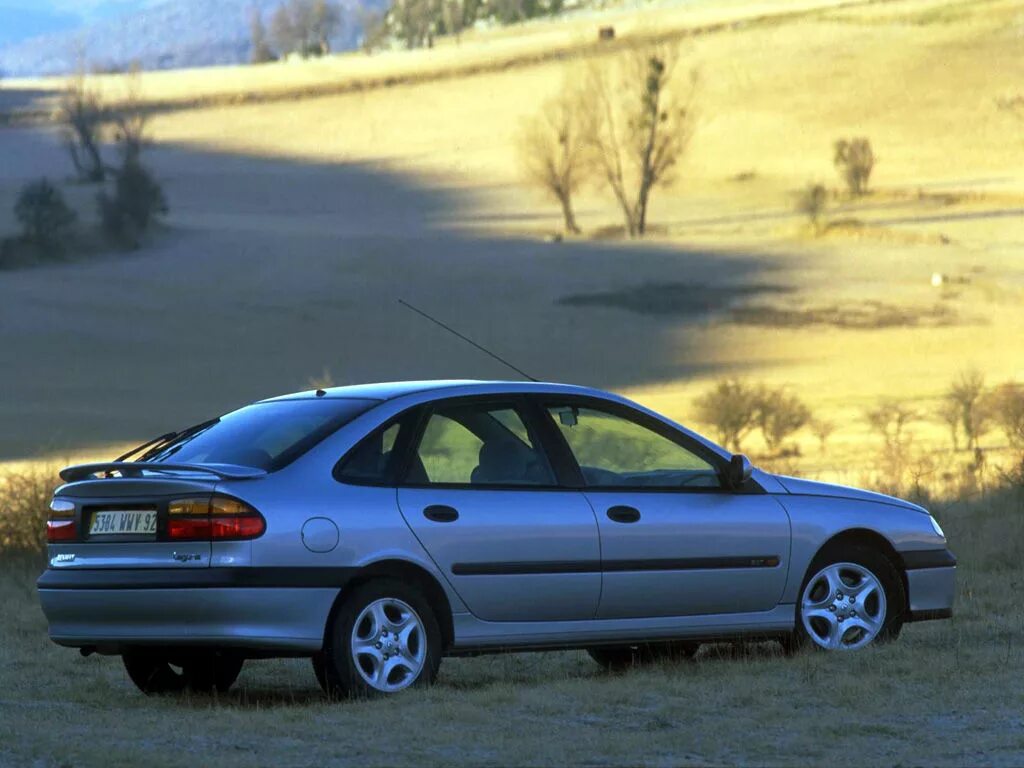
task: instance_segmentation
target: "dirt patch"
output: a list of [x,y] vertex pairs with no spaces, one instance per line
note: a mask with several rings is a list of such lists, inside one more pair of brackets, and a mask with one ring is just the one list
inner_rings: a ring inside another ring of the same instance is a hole
[[750,304],[733,309],[730,314],[731,321],[738,324],[778,328],[798,328],[814,326],[829,326],[839,328],[862,330],[872,330],[903,327],[927,328],[952,326],[960,323],[961,319],[956,310],[948,305],[938,304],[927,306],[902,306],[879,301],[863,301],[801,307],[783,307],[764,304]]
[[644,315],[693,317],[728,310],[733,302],[753,296],[768,294],[782,294],[791,292],[792,288],[770,284],[710,285],[698,283],[646,283],[613,291],[567,295],[558,300],[559,304],[574,306],[595,306],[621,309]]

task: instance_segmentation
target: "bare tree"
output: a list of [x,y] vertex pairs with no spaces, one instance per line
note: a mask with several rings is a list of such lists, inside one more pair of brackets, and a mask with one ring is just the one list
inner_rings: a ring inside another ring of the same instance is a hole
[[311,43],[317,48],[320,55],[325,55],[330,52],[330,38],[338,32],[342,24],[342,15],[338,6],[327,0],[313,0],[309,17]]
[[149,142],[147,131],[149,119],[144,106],[141,94],[141,72],[136,64],[126,78],[126,89],[124,97],[115,109],[110,112],[114,128],[114,137],[120,147],[123,165],[138,163],[143,149]]
[[823,219],[827,203],[827,190],[822,184],[808,184],[798,195],[796,205],[797,212],[806,216],[815,234],[820,235],[823,229]]
[[559,94],[545,103],[540,113],[527,120],[519,137],[518,146],[520,159],[528,179],[560,204],[566,233],[578,234],[580,230],[576,222],[571,200],[585,179],[590,169],[588,149],[583,134],[583,103],[580,91],[568,79]]
[[844,139],[837,140],[834,145],[834,151],[833,162],[843,178],[851,194],[856,197],[866,194],[870,177],[876,162],[875,156],[869,139],[861,137],[848,140]]
[[948,428],[951,441],[954,453],[960,451],[959,438],[960,414],[960,408],[959,404],[947,396],[940,403],[936,411],[936,415],[939,421]]
[[1003,431],[1011,447],[1019,450],[1024,449],[1024,386],[1015,382],[1007,382],[997,387],[992,394],[990,408],[994,420]]
[[100,95],[88,82],[83,68],[69,80],[59,98],[57,113],[57,119],[62,127],[61,134],[80,180],[90,182],[102,182],[106,176],[100,149],[105,111]]
[[254,6],[250,9],[250,60],[254,65],[273,61],[275,57],[268,41],[261,11],[258,7]]
[[773,454],[777,452],[785,439],[807,424],[811,417],[811,412],[803,401],[782,389],[773,389],[762,386],[757,394],[756,420],[769,450]]
[[978,370],[969,370],[961,373],[951,386],[946,395],[947,401],[955,407],[959,414],[960,426],[967,440],[967,450],[977,450],[980,437],[990,428],[990,415],[984,401],[984,376]]
[[868,424],[883,440],[886,449],[893,452],[902,452],[909,444],[910,436],[906,429],[911,422],[918,420],[919,416],[916,412],[894,399],[885,399],[874,408],[867,411],[865,417]]
[[811,431],[818,440],[820,449],[824,453],[827,449],[827,442],[835,430],[835,426],[834,422],[821,418],[814,418],[810,423]]
[[298,49],[298,32],[295,27],[289,8],[285,3],[276,8],[271,17],[270,28],[270,34],[276,48],[282,57]]
[[731,450],[739,451],[742,441],[756,425],[758,413],[758,390],[737,379],[730,379],[717,382],[715,387],[695,400],[696,416],[698,420],[714,429],[719,443]]
[[590,71],[587,91],[592,100],[586,111],[589,116],[586,132],[588,142],[604,178],[622,209],[627,233],[632,237],[642,236],[646,232],[649,200],[653,189],[672,181],[672,173],[689,145],[695,121],[694,105],[697,80],[696,73],[691,71],[687,88],[677,89],[674,77],[678,59],[677,49],[666,45],[658,44],[643,47],[605,65],[595,64]]

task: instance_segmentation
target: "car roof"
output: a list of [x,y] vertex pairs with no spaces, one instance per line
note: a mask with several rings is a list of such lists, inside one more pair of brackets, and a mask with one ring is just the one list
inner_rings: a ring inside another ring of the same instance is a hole
[[418,393],[438,392],[447,395],[496,394],[507,393],[527,393],[531,392],[590,395],[620,399],[610,393],[592,388],[574,385],[544,382],[461,380],[423,380],[373,383],[326,388],[322,390],[308,390],[266,399],[259,402],[316,398],[354,398],[384,401]]

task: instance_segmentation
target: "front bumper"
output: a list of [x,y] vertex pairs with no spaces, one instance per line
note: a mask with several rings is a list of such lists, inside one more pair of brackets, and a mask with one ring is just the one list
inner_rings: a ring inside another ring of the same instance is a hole
[[903,554],[906,566],[909,613],[906,620],[910,622],[948,618],[952,617],[955,595],[956,559],[947,549]]
[[96,585],[84,572],[81,583],[75,583],[73,574],[47,571],[38,582],[39,599],[49,624],[49,637],[59,645],[116,653],[129,646],[212,646],[284,653],[312,653],[321,650],[328,616],[338,594],[337,586],[293,587],[234,585],[200,586],[162,583],[154,570],[144,574],[155,586]]

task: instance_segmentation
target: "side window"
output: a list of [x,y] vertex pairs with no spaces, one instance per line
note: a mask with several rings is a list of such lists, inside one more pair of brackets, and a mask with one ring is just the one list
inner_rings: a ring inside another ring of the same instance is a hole
[[631,420],[609,412],[570,405],[549,406],[548,411],[567,443],[581,469],[587,487],[666,488],[719,488],[720,480],[714,466],[677,443]]
[[400,434],[407,429],[411,429],[412,416],[406,416],[374,431],[360,442],[345,458],[334,474],[337,479],[356,483],[381,484],[394,483],[395,461],[397,457],[395,450]]
[[555,477],[545,455],[532,438],[523,419],[515,407],[489,404],[470,404],[440,408],[430,415],[419,444],[414,452],[405,481],[415,484],[453,484],[471,486],[547,486],[556,484]]

